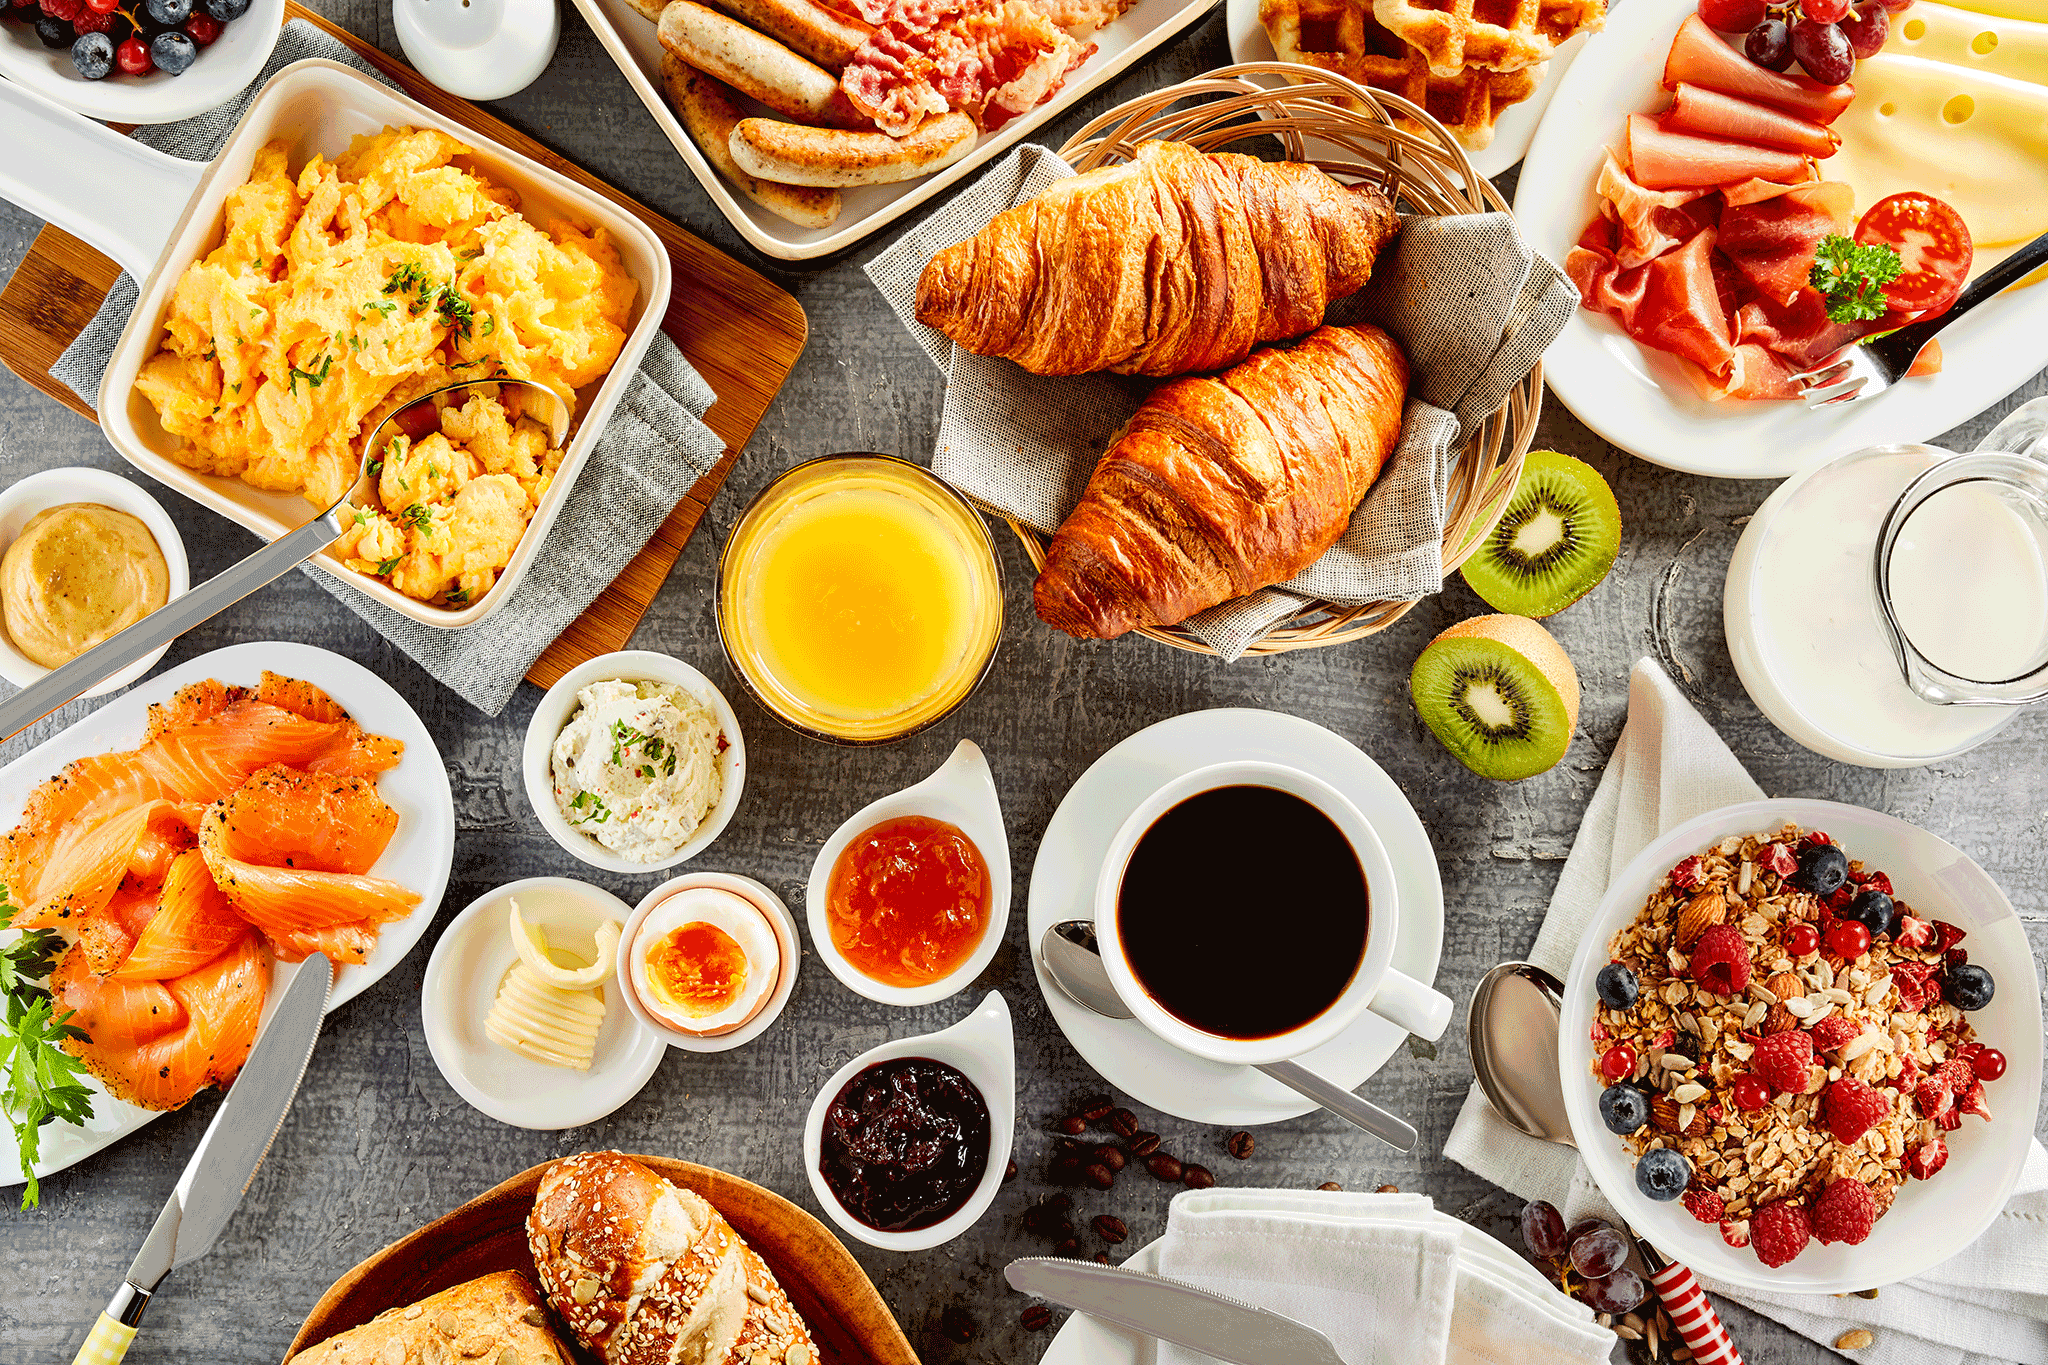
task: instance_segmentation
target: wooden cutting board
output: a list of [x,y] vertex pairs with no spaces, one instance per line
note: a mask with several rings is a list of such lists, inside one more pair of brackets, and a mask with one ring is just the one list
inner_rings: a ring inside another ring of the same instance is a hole
[[[433,86],[420,74],[291,0],[284,16],[307,20],[342,42],[394,81],[409,96],[456,121],[592,189],[640,217],[665,245],[673,263],[674,288],[662,327],[714,390],[718,399],[703,420],[727,445],[723,456],[680,502],[646,546],[528,670],[527,678],[544,688],[591,657],[623,649],[806,344],[808,322],[798,301],[765,278],[556,154],[509,124]],[[29,384],[91,420],[94,412],[48,370],[95,314],[121,270],[82,240],[46,225],[0,296],[0,361]]]
[[[642,1154],[634,1158],[711,1203],[765,1261],[812,1334],[822,1365],[919,1365],[917,1356],[866,1274],[829,1229],[805,1211],[771,1191],[719,1170]],[[296,1335],[286,1359],[331,1336],[447,1288],[490,1273],[514,1269],[538,1283],[523,1226],[546,1164],[523,1172],[363,1261],[326,1290]]]

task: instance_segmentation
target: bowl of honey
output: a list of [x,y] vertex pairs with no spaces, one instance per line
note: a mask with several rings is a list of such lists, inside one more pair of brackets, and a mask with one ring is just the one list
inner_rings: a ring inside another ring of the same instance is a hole
[[721,554],[717,607],[720,640],[736,675],[763,708],[798,732],[839,744],[866,745],[898,741],[939,721],[969,697],[992,666],[1003,623],[1002,586],[993,540],[979,513],[951,486],[912,462],[879,453],[829,455],[797,465],[773,480],[741,513]]

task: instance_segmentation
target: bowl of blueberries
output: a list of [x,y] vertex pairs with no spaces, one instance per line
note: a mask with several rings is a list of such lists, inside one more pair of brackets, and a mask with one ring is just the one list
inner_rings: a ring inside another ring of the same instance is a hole
[[275,44],[283,19],[284,0],[0,0],[0,76],[88,117],[130,125],[168,123],[201,114],[230,100],[259,75]]

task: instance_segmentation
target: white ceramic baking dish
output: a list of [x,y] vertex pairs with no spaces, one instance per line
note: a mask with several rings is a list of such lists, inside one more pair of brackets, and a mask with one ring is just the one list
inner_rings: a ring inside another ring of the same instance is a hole
[[[1130,10],[1090,38],[1099,48],[1069,77],[1054,99],[982,136],[974,150],[961,161],[933,175],[909,181],[843,190],[843,210],[835,223],[826,229],[806,229],[772,214],[735,190],[705,159],[681,125],[661,90],[661,51],[654,24],[636,11],[629,0],[574,0],[598,38],[716,206],[749,244],[769,256],[786,260],[811,260],[843,251],[977,173],[987,163],[1055,118],[1204,16],[1219,0],[1137,0]],[[777,115],[741,95],[742,114]]]
[[573,182],[338,63],[310,58],[282,69],[260,91],[211,164],[188,162],[156,152],[5,82],[0,82],[0,121],[10,128],[10,156],[0,159],[0,194],[106,252],[140,282],[140,300],[117,344],[97,398],[100,423],[111,444],[137,468],[271,541],[312,519],[317,509],[298,493],[264,492],[234,479],[198,474],[173,458],[181,441],[163,430],[150,403],[134,389],[137,372],[158,347],[169,300],[182,273],[221,241],[224,198],[247,180],[257,152],[275,138],[289,140],[294,170],[316,154],[339,155],[352,137],[399,125],[438,128],[473,148],[466,160],[496,183],[520,194],[522,215],[538,225],[562,217],[605,228],[616,243],[623,266],[639,285],[633,320],[620,358],[603,381],[578,393],[576,422],[564,459],[504,572],[483,599],[455,611],[406,598],[387,583],[350,571],[328,552],[311,561],[388,608],[427,625],[450,628],[474,625],[510,599],[531,564],[668,309],[672,264],[658,237],[638,218]]

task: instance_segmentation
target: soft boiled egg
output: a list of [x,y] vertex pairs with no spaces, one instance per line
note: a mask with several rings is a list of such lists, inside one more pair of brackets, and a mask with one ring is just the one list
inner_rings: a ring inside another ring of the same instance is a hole
[[782,952],[776,933],[762,910],[737,893],[713,887],[695,887],[678,892],[650,910],[637,932],[631,954],[631,984],[639,999],[658,1020],[679,1032],[705,1037],[734,1032],[761,1010],[775,990],[782,968]]

